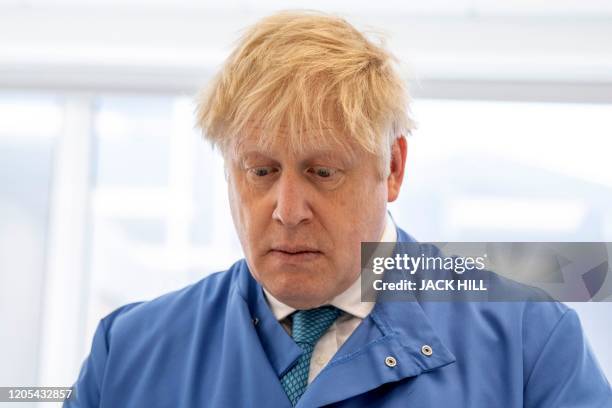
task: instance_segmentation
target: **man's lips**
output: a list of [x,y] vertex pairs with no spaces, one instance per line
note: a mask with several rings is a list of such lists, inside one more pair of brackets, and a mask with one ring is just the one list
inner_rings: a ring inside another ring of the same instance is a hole
[[318,249],[308,246],[272,246],[271,251],[281,252],[288,254],[313,253],[322,253]]
[[287,246],[280,246],[274,247],[268,253],[279,259],[284,261],[295,262],[301,262],[306,261],[313,260],[317,258],[323,254],[322,252],[312,247],[300,246],[291,247]]

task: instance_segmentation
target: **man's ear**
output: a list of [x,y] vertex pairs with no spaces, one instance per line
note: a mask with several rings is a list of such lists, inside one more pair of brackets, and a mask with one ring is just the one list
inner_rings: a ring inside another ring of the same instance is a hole
[[391,148],[390,157],[390,172],[387,179],[388,193],[388,202],[392,202],[396,200],[399,195],[400,190],[403,180],[407,154],[407,139],[402,135],[396,139]]

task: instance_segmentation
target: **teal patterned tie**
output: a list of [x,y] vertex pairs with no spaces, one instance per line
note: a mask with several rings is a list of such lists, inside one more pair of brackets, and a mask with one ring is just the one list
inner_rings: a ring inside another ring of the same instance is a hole
[[311,357],[316,343],[325,332],[333,323],[340,313],[340,310],[332,306],[325,306],[314,309],[297,311],[293,314],[292,325],[292,336],[295,342],[302,348],[303,352],[297,362],[281,379],[281,383],[293,406],[295,406],[307,387]]

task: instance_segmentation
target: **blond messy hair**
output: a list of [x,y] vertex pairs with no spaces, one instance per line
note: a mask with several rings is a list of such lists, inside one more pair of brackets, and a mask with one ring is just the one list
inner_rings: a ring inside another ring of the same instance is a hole
[[272,136],[286,138],[285,144],[296,153],[305,147],[331,142],[346,146],[350,139],[366,151],[381,158],[381,166],[388,167],[390,147],[398,136],[408,134],[415,126],[409,115],[407,94],[402,81],[393,66],[394,58],[381,46],[377,46],[343,19],[316,12],[280,12],[261,20],[247,31],[218,74],[200,96],[197,108],[197,121],[207,139],[225,154],[230,146],[236,147],[251,125],[263,130],[257,142],[265,146],[272,142]]

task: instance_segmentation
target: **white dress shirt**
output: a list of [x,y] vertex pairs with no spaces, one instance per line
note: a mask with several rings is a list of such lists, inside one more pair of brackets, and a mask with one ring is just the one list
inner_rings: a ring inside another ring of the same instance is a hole
[[[315,378],[349,337],[365,317],[370,313],[374,306],[375,302],[361,302],[361,273],[356,281],[347,289],[328,302],[343,312],[323,335],[316,344],[311,359],[308,382],[309,383]],[[268,303],[277,320],[281,323],[287,332],[291,335],[291,322],[289,316],[295,309],[283,303],[274,297],[264,288],[264,292]],[[385,242],[395,242],[397,238],[395,226],[389,214],[387,214],[386,223],[380,241]]]

